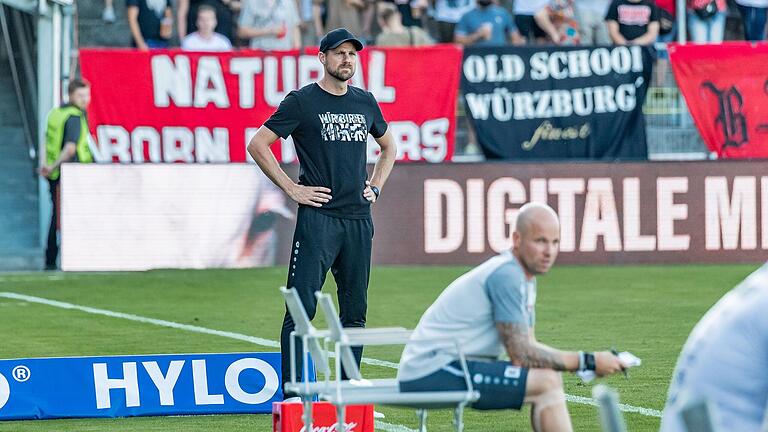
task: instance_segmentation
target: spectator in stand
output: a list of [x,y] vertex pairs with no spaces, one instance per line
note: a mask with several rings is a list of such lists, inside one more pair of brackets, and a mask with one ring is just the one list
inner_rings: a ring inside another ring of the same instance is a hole
[[727,10],[726,0],[687,0],[687,22],[691,41],[699,43],[719,43],[723,42]]
[[559,45],[576,45],[581,44],[581,40],[579,30],[579,25],[575,18],[575,14],[573,0],[552,0],[547,7],[549,20],[556,29],[558,39],[552,40]]
[[132,45],[142,50],[157,48],[167,48],[172,34],[172,12],[169,0],[126,0],[127,10],[127,14],[130,30],[133,38]]
[[113,3],[113,0],[105,0],[105,7],[102,14],[102,18],[105,22],[110,23],[114,23],[116,20],[116,16]]
[[520,45],[524,42],[510,14],[503,8],[495,4],[494,0],[477,0],[477,6],[462,16],[455,28],[454,37],[455,42],[467,46],[498,46],[510,43]]
[[606,15],[606,20],[610,37],[615,45],[649,45],[655,43],[659,32],[658,9],[653,0],[613,0]]
[[428,6],[428,0],[384,0],[379,3],[380,6],[378,10],[379,15],[387,6],[392,5],[396,6],[397,10],[400,14],[403,26],[408,27],[421,27],[422,24],[421,19]]
[[523,0],[514,2],[514,6],[515,22],[522,37],[532,42],[547,43],[547,38],[554,43],[558,43],[561,38],[557,29],[550,19],[550,0]]
[[245,0],[239,20],[238,37],[249,40],[249,47],[253,49],[272,50],[295,50],[301,47],[300,19],[296,6],[295,0]]
[[768,9],[768,0],[735,0],[738,8],[742,16],[745,36],[745,39],[749,41],[761,41],[765,39],[766,16]]
[[[316,35],[318,40],[322,38],[328,31],[339,28],[345,28],[362,40],[370,40],[371,32],[371,24],[375,13],[374,0],[315,0],[314,16]],[[323,10],[325,19],[323,21]]]
[[380,9],[378,15],[378,21],[382,31],[376,38],[375,44],[379,46],[418,46],[431,45],[433,42],[427,33],[421,28],[417,26],[408,26],[404,25],[400,11],[390,4],[385,4]]
[[449,43],[454,41],[454,30],[461,17],[475,7],[475,0],[435,0],[434,7],[433,17],[435,24],[434,34],[438,43]]
[[604,18],[605,18],[611,0],[575,0],[575,14],[579,27],[581,43],[587,45],[610,45],[611,41],[608,32]]
[[216,16],[217,25],[214,31],[220,34],[227,38],[231,45],[234,41],[234,31],[235,13],[240,11],[241,5],[240,0],[178,0],[177,23],[179,39],[183,39],[188,34],[198,30],[197,25],[198,10],[201,6],[206,5],[214,9]]
[[206,51],[213,52],[230,51],[232,48],[230,41],[222,35],[214,32],[216,25],[216,10],[207,5],[202,5],[197,10],[198,17],[196,21],[197,31],[189,34],[182,39],[181,48],[190,51]]

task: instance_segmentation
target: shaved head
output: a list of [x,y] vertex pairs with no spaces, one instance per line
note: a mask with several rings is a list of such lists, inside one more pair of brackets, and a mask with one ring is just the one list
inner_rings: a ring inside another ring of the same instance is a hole
[[552,208],[545,204],[531,202],[522,206],[519,211],[516,222],[516,231],[522,234],[526,232],[534,221],[545,221],[557,224],[559,228],[559,218],[556,212]]
[[538,274],[546,273],[554,263],[559,251],[559,239],[560,231],[559,218],[552,208],[545,204],[535,203],[528,203],[520,208],[513,237],[513,253],[525,271],[528,277],[532,277]]

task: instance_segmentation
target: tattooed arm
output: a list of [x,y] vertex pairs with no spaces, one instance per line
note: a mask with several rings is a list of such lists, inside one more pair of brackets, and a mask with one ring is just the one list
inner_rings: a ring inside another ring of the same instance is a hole
[[517,323],[496,322],[496,326],[502,341],[510,358],[512,364],[523,367],[549,369],[560,371],[576,371],[579,366],[579,353],[560,351],[537,342],[532,336],[528,325]]

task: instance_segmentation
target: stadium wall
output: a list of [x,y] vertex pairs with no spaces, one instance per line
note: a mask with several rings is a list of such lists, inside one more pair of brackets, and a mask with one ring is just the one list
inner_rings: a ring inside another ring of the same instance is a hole
[[[396,165],[379,202],[374,207],[374,263],[395,265],[474,264],[509,247],[517,209],[527,201],[546,202],[558,211],[562,221],[560,263],[573,264],[650,263],[711,263],[764,262],[768,256],[768,179],[768,162],[721,161],[717,162],[409,164]],[[62,265],[65,270],[142,270],[154,268],[248,267],[288,263],[295,206],[251,164],[131,165],[72,165],[63,168]],[[288,164],[285,169],[295,176],[298,167]]]

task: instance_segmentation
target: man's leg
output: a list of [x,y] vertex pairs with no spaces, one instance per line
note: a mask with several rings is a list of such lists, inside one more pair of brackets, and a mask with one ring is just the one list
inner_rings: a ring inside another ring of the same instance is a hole
[[45,259],[45,268],[48,270],[55,270],[59,251],[58,240],[58,224],[59,202],[59,181],[49,181],[49,186],[52,204],[51,213],[51,221],[48,234],[48,238]]
[[[351,219],[347,220],[339,220],[344,226],[345,237],[339,254],[332,266],[331,271],[336,282],[339,305],[339,317],[343,327],[365,327],[367,308],[367,292],[369,280],[373,230],[373,225],[371,219]],[[363,346],[357,346],[352,349],[359,367],[362,356]]]
[[[322,288],[327,272],[337,253],[339,246],[332,225],[335,219],[323,215],[314,210],[300,207],[297,216],[296,228],[294,234],[289,265],[287,288],[296,288],[298,294],[310,320],[315,317],[317,302],[314,293]],[[290,381],[290,336],[295,326],[293,319],[286,308],[281,334],[282,385]],[[301,341],[296,340],[296,363],[297,379],[301,379],[303,363],[301,355],[302,347]],[[285,398],[298,396],[294,394],[284,394]]]
[[538,432],[560,431],[565,432],[572,431],[572,426],[566,404],[561,373],[548,369],[529,369],[524,401],[531,404],[531,418],[533,429]]

